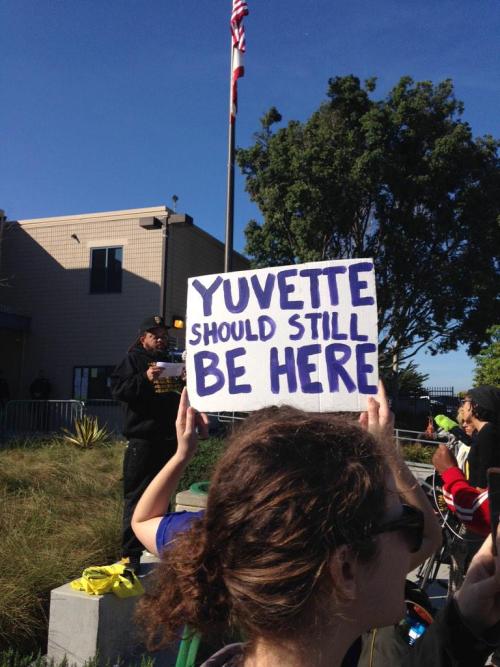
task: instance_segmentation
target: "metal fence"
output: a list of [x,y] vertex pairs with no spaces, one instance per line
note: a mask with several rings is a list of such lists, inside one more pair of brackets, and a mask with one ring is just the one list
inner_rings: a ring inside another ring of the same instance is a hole
[[105,426],[111,433],[120,434],[124,424],[125,408],[125,404],[119,402],[111,399],[89,399],[84,402],[84,409],[86,415],[97,418],[100,426]]
[[430,439],[426,432],[395,428],[394,431],[394,436],[399,445],[409,442],[418,444],[431,445],[435,446],[440,442],[436,439]]
[[[73,429],[75,419],[81,419],[84,415],[97,418],[99,425],[106,428],[112,433],[119,435],[123,427],[125,412],[125,404],[109,399],[91,399],[86,401],[72,400],[49,400],[45,401],[31,400],[13,400],[6,403],[0,410],[0,439],[7,439],[18,436],[35,435],[48,435],[59,432],[62,428]],[[210,429],[213,434],[222,433],[232,424],[245,418],[247,413],[221,412],[209,414]]]
[[76,400],[13,400],[6,403],[1,414],[0,425],[0,432],[6,435],[36,434],[56,432],[63,428],[71,428],[75,419],[80,419],[84,413],[84,403]]
[[[97,418],[100,426],[105,426],[111,433],[120,434],[124,420],[125,407],[122,403],[109,399],[94,399],[85,401],[71,400],[49,400],[45,401],[23,400],[15,400],[7,402],[0,414],[0,436],[9,437],[30,434],[34,435],[55,433],[64,428],[72,430],[75,419],[80,419],[85,415]],[[210,424],[210,429],[213,434],[222,433],[231,425],[246,418],[249,413],[237,412],[208,413]],[[398,442],[416,442],[422,444],[436,444],[436,440],[430,440],[423,431],[396,428],[394,433]]]

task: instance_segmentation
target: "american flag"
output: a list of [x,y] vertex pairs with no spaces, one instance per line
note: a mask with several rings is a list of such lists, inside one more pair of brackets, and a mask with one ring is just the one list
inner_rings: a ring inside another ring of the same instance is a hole
[[245,31],[243,23],[243,19],[249,12],[246,0],[233,0],[230,24],[232,39],[232,73],[231,96],[231,122],[235,117],[237,109],[237,80],[244,75],[243,55],[246,50]]

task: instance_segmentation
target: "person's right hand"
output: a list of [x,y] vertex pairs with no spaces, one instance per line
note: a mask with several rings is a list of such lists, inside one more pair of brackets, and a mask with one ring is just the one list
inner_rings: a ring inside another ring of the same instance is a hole
[[[461,615],[468,627],[474,632],[479,635],[500,622],[500,556],[493,556],[492,539],[490,534],[472,560],[463,583],[455,595],[455,600]],[[497,551],[500,555],[500,537],[497,533]]]
[[149,366],[146,372],[146,375],[149,381],[152,382],[159,377],[162,371],[162,368],[158,366],[154,365],[150,366]]
[[177,444],[177,454],[189,461],[195,454],[199,438],[204,438],[208,436],[208,418],[206,414],[198,412],[189,405],[188,390],[184,388],[181,395],[176,422]]
[[435,451],[432,459],[432,463],[436,469],[439,474],[441,474],[450,468],[458,466],[456,459],[448,447],[444,444],[439,444]]

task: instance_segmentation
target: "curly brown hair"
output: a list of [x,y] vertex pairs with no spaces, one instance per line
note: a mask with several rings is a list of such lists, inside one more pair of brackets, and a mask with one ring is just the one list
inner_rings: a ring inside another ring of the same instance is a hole
[[206,512],[187,532],[180,534],[164,554],[156,575],[155,586],[138,604],[138,620],[144,631],[147,645],[154,649],[178,638],[184,624],[206,636],[237,626],[250,640],[259,636],[286,637],[308,632],[317,625],[324,599],[342,601],[342,592],[330,576],[323,576],[325,567],[337,545],[349,544],[360,559],[370,560],[376,554],[376,542],[370,537],[372,528],[382,520],[385,507],[387,466],[378,445],[368,433],[344,418],[304,412],[288,407],[262,409],[252,414],[231,436],[211,482]]

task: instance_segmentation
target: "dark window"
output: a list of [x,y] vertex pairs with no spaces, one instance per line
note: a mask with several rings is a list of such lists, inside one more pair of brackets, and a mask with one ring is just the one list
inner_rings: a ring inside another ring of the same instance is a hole
[[102,399],[108,399],[112,398],[110,388],[110,376],[114,368],[113,366],[97,366],[93,367],[75,367],[73,373],[73,398],[79,400]]
[[90,284],[90,293],[117,293],[121,292],[122,286],[122,261],[123,251],[122,247],[111,247],[109,248],[97,248],[91,249]]

